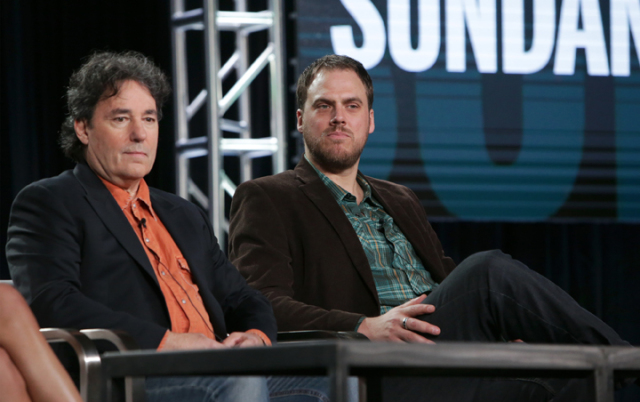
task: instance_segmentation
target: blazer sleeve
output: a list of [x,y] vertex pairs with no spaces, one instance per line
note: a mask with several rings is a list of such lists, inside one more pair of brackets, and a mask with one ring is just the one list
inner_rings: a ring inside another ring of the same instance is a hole
[[135,338],[141,348],[156,348],[168,329],[153,322],[144,320],[125,312],[115,311],[88,296],[83,289],[83,244],[85,235],[77,205],[69,201],[72,196],[62,198],[43,185],[34,183],[21,191],[14,202],[11,212],[6,249],[10,272],[16,286],[29,303],[41,327],[100,328],[125,330]]
[[292,234],[286,230],[279,212],[282,208],[277,207],[274,200],[255,182],[247,182],[239,186],[233,198],[230,217],[229,246],[229,258],[246,279],[250,286],[261,291],[271,301],[280,331],[303,330],[321,330],[350,331],[355,330],[358,322],[365,315],[337,309],[326,309],[294,299],[294,271],[301,272],[303,268],[296,265],[302,262],[293,260],[290,244]]
[[210,281],[210,289],[222,309],[226,328],[229,333],[238,331],[243,332],[252,329],[257,329],[263,332],[275,344],[277,336],[277,326],[271,305],[265,296],[248,285],[246,281],[238,271],[229,261],[221,250],[208,220],[203,210],[199,209],[201,220],[206,223],[207,238],[211,248],[212,266],[207,268],[213,273],[213,277]]

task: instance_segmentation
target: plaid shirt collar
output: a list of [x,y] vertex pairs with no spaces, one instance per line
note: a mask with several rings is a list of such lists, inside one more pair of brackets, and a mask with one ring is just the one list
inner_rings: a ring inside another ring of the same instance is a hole
[[[352,194],[333,182],[333,181],[318,169],[308,157],[304,153],[304,157],[314,169],[322,181],[329,190],[334,198],[339,204],[350,203],[356,203],[356,197]],[[379,207],[383,208],[381,204],[375,200],[372,194],[371,188],[369,184],[362,173],[358,171],[356,179],[363,191],[363,198],[362,203],[367,202]]]

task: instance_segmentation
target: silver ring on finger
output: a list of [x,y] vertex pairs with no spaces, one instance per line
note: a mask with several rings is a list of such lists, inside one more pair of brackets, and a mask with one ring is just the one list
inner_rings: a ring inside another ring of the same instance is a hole
[[402,321],[402,325],[405,330],[408,330],[407,325],[407,323],[408,317],[405,317]]

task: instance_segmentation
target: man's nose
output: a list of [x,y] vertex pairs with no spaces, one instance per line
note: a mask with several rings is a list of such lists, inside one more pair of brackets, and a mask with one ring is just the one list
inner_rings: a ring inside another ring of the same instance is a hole
[[334,109],[334,113],[331,120],[331,123],[337,125],[343,124],[345,123],[344,116],[344,108],[343,108],[339,106]]
[[147,135],[146,129],[142,121],[136,120],[138,119],[134,119],[132,120],[130,137],[132,141],[139,142],[143,141],[146,139]]

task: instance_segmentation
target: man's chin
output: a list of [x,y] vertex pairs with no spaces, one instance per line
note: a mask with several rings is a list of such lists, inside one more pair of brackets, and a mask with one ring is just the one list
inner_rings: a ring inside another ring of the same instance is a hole
[[312,158],[322,169],[331,173],[339,173],[354,167],[359,160],[359,155],[356,156],[352,155],[347,155],[331,154],[321,153],[319,154],[312,154]]
[[130,169],[123,175],[129,180],[138,180],[142,179],[149,173],[151,169],[144,167],[140,167],[138,168]]

